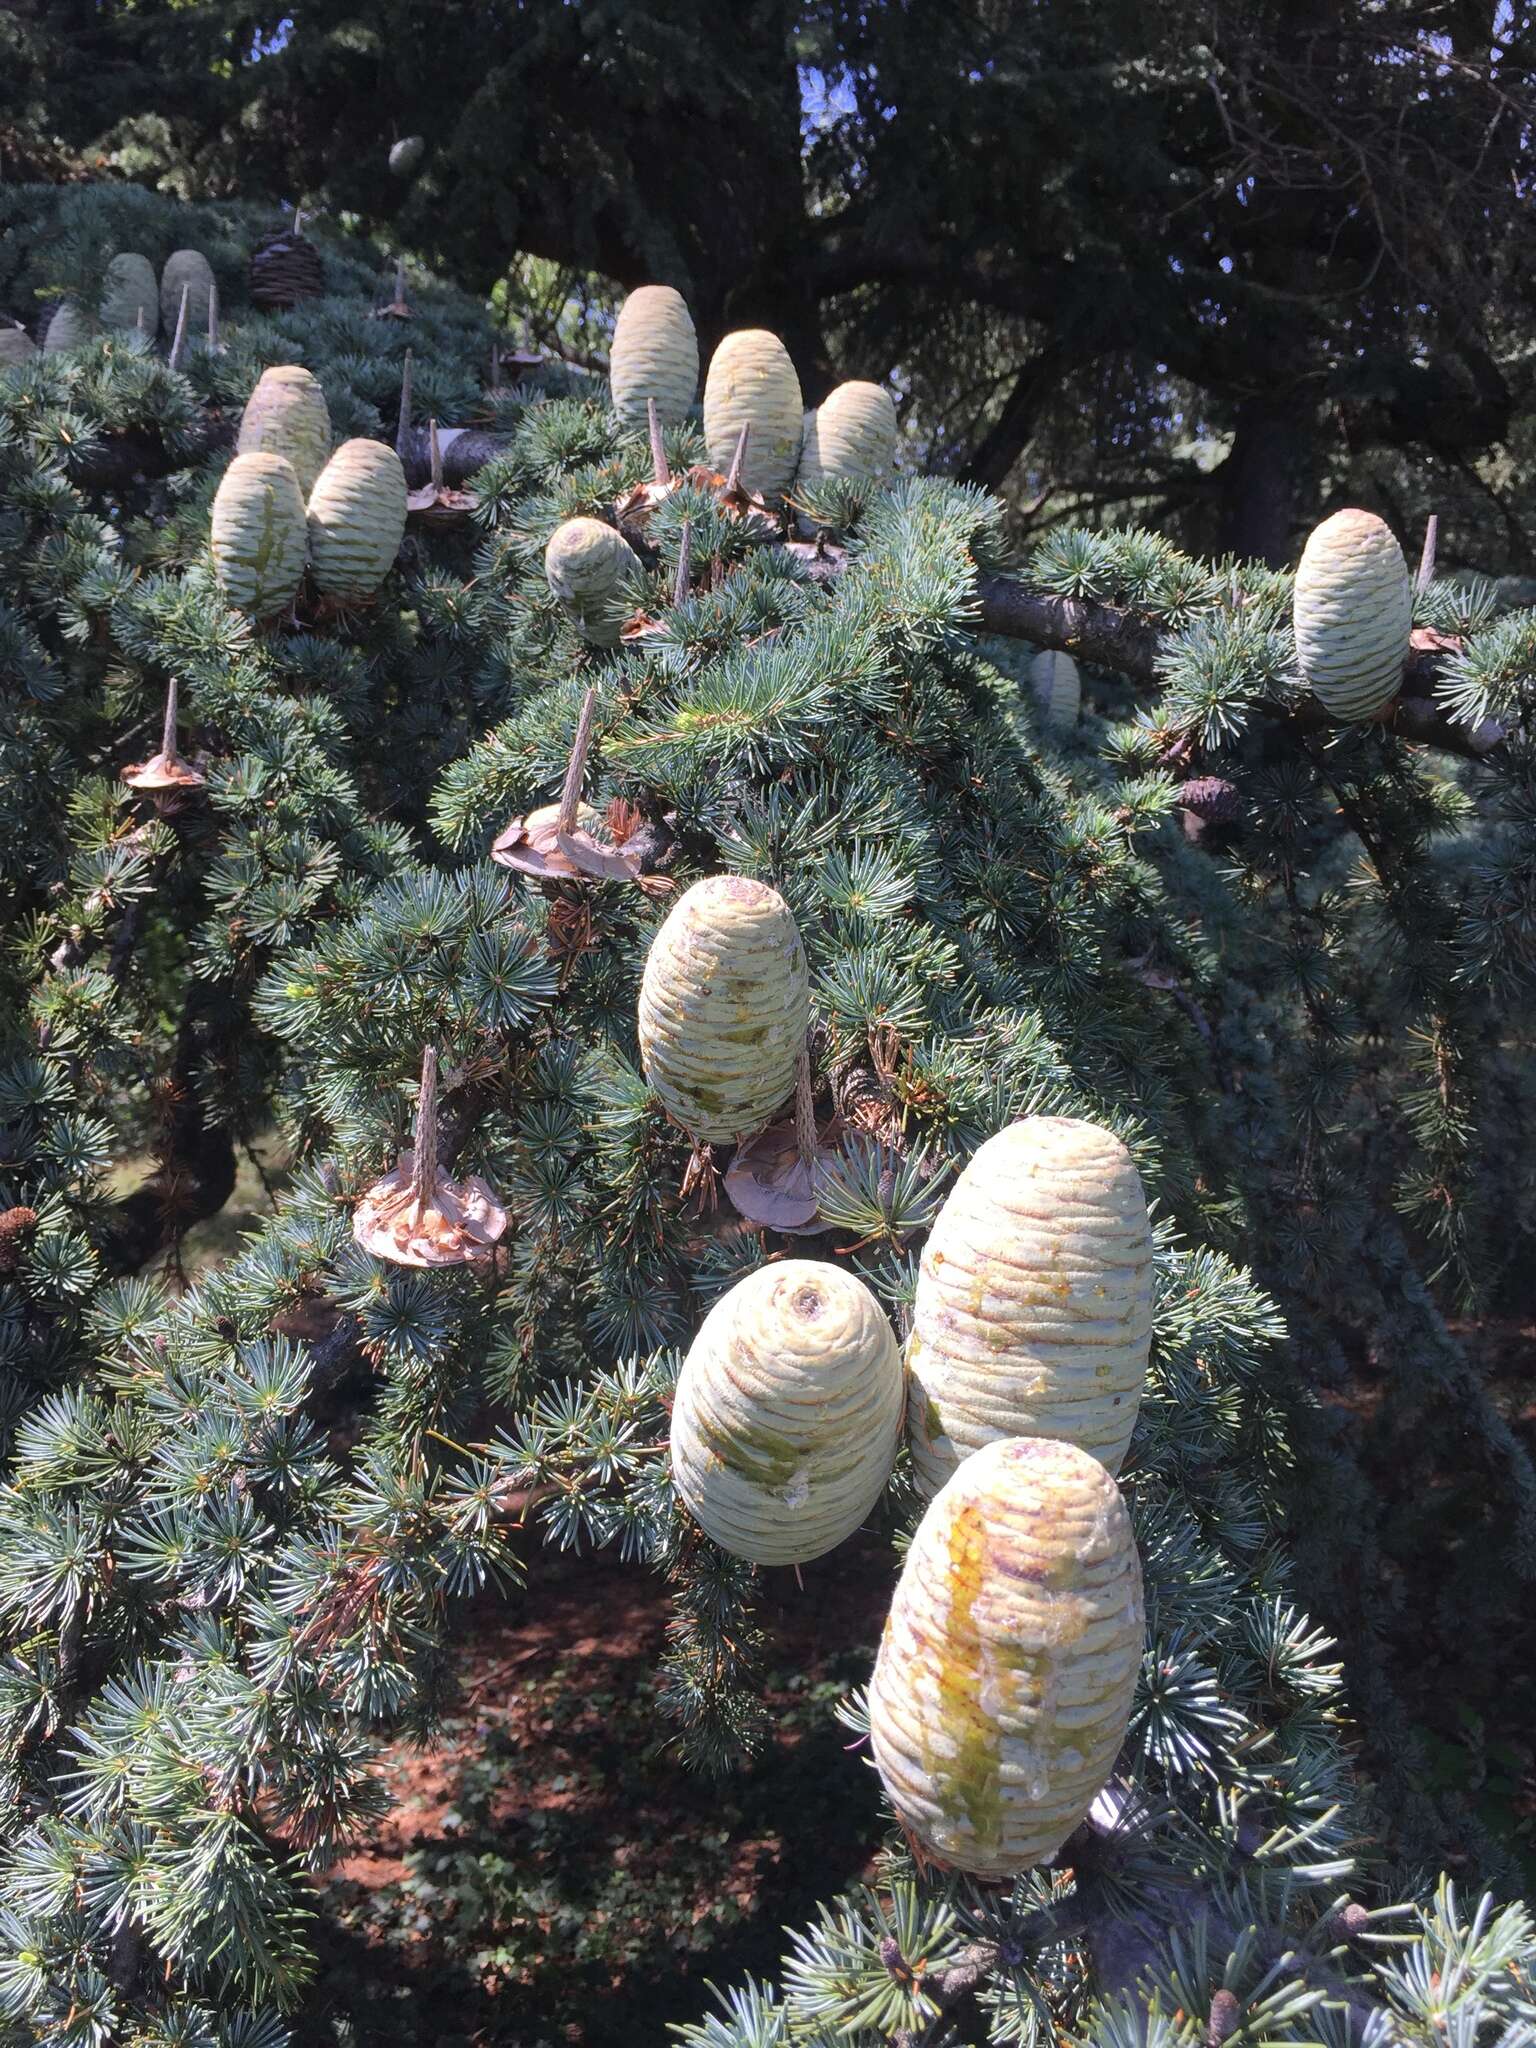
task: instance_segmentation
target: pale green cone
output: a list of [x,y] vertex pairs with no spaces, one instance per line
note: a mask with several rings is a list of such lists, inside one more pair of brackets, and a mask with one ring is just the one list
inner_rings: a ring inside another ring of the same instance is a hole
[[1069,1444],[1037,1439],[994,1442],[965,1463],[933,1500],[913,1538],[884,1630],[869,1695],[871,1746],[882,1783],[900,1820],[925,1851],[950,1867],[992,1880],[1012,1877],[1051,1857],[1081,1821],[1107,1781],[1127,1732],[1145,1633],[1141,1571],[1128,1513],[1113,1479],[1096,1460]]
[[308,369],[295,365],[274,366],[263,371],[243,410],[236,444],[238,453],[267,452],[282,456],[292,464],[302,492],[308,496],[330,455],[331,427],[327,404],[320,384]]
[[155,339],[160,319],[159,290],[153,266],[145,256],[131,252],[114,255],[107,267],[100,306],[101,321],[108,327],[132,332],[141,330],[149,341]]
[[617,645],[622,624],[621,597],[625,577],[639,566],[638,558],[616,529],[595,518],[579,517],[563,522],[552,535],[545,551],[546,580],[553,594],[564,604],[582,636],[597,646]]
[[648,419],[647,400],[654,398],[662,426],[677,426],[685,417],[697,391],[699,364],[697,337],[688,307],[678,292],[667,286],[642,286],[628,295],[619,310],[609,356],[612,399],[615,410],[632,425],[646,427]]
[[263,451],[237,455],[221,481],[212,506],[211,545],[217,579],[229,605],[261,620],[289,609],[296,596],[304,573],[307,532],[304,502],[294,470],[284,458]]
[[792,1094],[809,1018],[808,973],[804,950],[793,916],[780,894],[767,884],[740,876],[715,876],[695,884],[678,901],[651,943],[643,975],[637,1014],[644,1075],[676,1122],[697,1140],[719,1142],[756,1132]]
[[314,583],[326,595],[342,599],[365,599],[378,589],[395,561],[404,535],[407,515],[407,481],[395,450],[369,438],[344,441],[323,470],[310,496],[308,511],[309,547]]
[[740,480],[750,492],[769,497],[783,494],[793,480],[799,461],[803,416],[800,387],[791,359],[778,337],[762,329],[748,329],[725,336],[710,361],[703,399],[704,427],[710,462],[720,473],[728,473],[743,424],[749,422],[751,430]]
[[994,1439],[1033,1435],[1071,1441],[1117,1472],[1130,1440],[1143,1388],[1152,1328],[1152,1242],[1141,1177],[1121,1139],[1093,1123],[1074,1118],[1032,1117],[1011,1125],[980,1146],[943,1204],[922,1253],[908,1350],[909,1422],[915,1475],[921,1492],[932,1495],[961,1461]]
[[671,1429],[672,1470],[678,1492],[705,1532],[730,1554],[766,1565],[789,1565],[817,1558],[848,1538],[862,1524],[887,1484],[897,1445],[903,1402],[902,1370],[896,1340],[884,1311],[861,1279],[829,1263],[796,1259],[765,1266],[736,1283],[711,1309],[688,1354],[674,1400]]
[[838,385],[815,411],[807,413],[797,481],[810,488],[828,480],[885,483],[894,465],[898,430],[895,406],[889,392],[875,383],[855,380]]
[[1298,664],[1304,683],[1336,718],[1361,722],[1377,716],[1398,694],[1410,645],[1413,593],[1408,569],[1397,541],[1383,521],[1370,512],[1352,508],[1339,511],[1314,529],[1307,540],[1294,582],[1293,617]]
[[168,257],[161,273],[160,288],[160,325],[167,338],[174,337],[180,310],[183,288],[188,287],[187,335],[191,337],[206,333],[210,292],[214,282],[213,272],[206,258],[196,250],[178,250]]

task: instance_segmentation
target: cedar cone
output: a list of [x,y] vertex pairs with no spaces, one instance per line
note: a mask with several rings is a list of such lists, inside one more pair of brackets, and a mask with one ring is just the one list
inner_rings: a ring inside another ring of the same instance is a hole
[[317,247],[302,235],[287,229],[265,238],[250,257],[249,286],[252,302],[263,311],[288,310],[302,298],[323,295],[325,287],[322,261]]
[[0,1213],[0,1273],[12,1273],[18,1269],[22,1253],[21,1239],[38,1221],[37,1212],[28,1206],[16,1205]]
[[1229,1989],[1222,1987],[1215,1992],[1212,1999],[1206,2037],[1208,2048],[1221,2048],[1242,2022],[1242,2009],[1240,2001]]
[[1226,824],[1235,822],[1241,817],[1243,808],[1239,791],[1233,783],[1221,777],[1207,776],[1188,779],[1179,786],[1177,793],[1179,804],[1205,823]]

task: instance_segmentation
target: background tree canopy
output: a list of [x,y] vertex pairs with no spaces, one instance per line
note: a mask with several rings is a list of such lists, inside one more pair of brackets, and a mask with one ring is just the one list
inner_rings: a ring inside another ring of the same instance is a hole
[[[376,231],[481,289],[537,258],[556,307],[579,283],[599,309],[636,283],[674,282],[691,301],[706,350],[729,327],[764,322],[785,336],[814,400],[836,375],[896,375],[921,459],[1006,493],[1024,532],[1064,519],[1144,518],[1192,545],[1285,561],[1318,508],[1336,494],[1379,506],[1402,528],[1438,509],[1443,562],[1526,574],[1536,523],[1530,488],[1536,287],[1527,252],[1533,17],[1507,0],[1261,0],[1237,9],[1195,0],[910,0],[902,6],[759,4],[727,11],[700,0],[527,0],[515,8],[468,0],[304,0],[290,11],[223,0],[20,0],[0,26],[13,112],[0,137],[8,174],[110,168],[185,195],[307,200]],[[427,145],[413,177],[389,176],[389,143],[416,133]]]

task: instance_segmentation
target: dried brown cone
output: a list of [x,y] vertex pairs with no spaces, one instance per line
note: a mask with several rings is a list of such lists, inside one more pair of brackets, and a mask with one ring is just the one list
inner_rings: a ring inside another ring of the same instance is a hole
[[18,1268],[25,1250],[24,1239],[37,1223],[38,1213],[26,1205],[15,1205],[0,1213],[0,1273],[13,1274]]
[[301,214],[293,226],[263,239],[252,254],[249,265],[249,292],[253,303],[263,311],[284,310],[309,297],[323,296],[325,288],[323,264],[317,247],[303,236]]
[[135,790],[158,793],[199,788],[205,785],[205,777],[190,765],[180,753],[177,746],[178,684],[173,678],[168,684],[161,750],[143,763],[130,765],[122,771],[122,780]]
[[1230,780],[1216,776],[1189,778],[1178,787],[1177,798],[1182,808],[1206,822],[1224,824],[1236,822],[1241,816],[1243,807],[1239,790]]
[[427,1046],[423,1054],[414,1146],[403,1152],[394,1170],[363,1193],[353,1214],[353,1233],[357,1242],[375,1256],[412,1268],[444,1267],[489,1259],[509,1220],[488,1184],[477,1175],[456,1182],[441,1168],[438,1158],[438,1065],[435,1047]]

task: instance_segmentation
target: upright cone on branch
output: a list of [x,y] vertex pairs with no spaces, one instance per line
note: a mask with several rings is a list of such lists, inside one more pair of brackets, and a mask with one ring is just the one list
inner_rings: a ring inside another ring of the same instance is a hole
[[16,368],[29,362],[37,355],[36,346],[24,327],[8,320],[0,319],[0,369]]
[[648,401],[653,401],[663,426],[676,427],[685,418],[697,388],[699,368],[698,340],[687,305],[676,290],[666,286],[643,286],[628,294],[619,310],[609,356],[611,391],[615,410],[632,425],[645,425]]
[[1081,702],[1081,679],[1077,663],[1070,654],[1058,649],[1042,649],[1031,660],[1028,673],[1031,692],[1044,724],[1051,730],[1068,730],[1077,724]]
[[637,1013],[644,1075],[675,1122],[699,1144],[737,1139],[757,1132],[794,1090],[799,1056],[809,1021],[809,982],[804,946],[789,907],[776,889],[752,878],[722,874],[696,883],[682,896],[651,942],[642,979]]
[[221,481],[212,506],[210,534],[215,573],[228,604],[259,620],[290,609],[303,579],[307,549],[307,521],[303,494],[292,465],[283,457],[265,452],[237,454]]
[[985,1880],[1007,1880],[1051,1857],[1080,1822],[1107,1780],[1127,1730],[1145,1636],[1141,1571],[1128,1514],[1113,1479],[1095,1459],[1068,1443],[1025,1438],[994,1442],[961,1466],[930,1505],[912,1541],[884,1630],[869,1696],[870,1741],[881,1780],[901,1823],[926,1855]]
[[263,451],[281,455],[291,463],[306,497],[312,490],[330,454],[331,424],[324,392],[314,374],[300,365],[282,365],[264,369],[244,408],[235,445],[240,453]]
[[1334,514],[1310,533],[1294,580],[1293,619],[1298,664],[1303,681],[1328,711],[1343,720],[1366,721],[1379,715],[1400,691],[1412,630],[1413,589],[1401,548],[1383,520],[1367,511],[1349,507]]
[[1131,1155],[1116,1134],[1082,1119],[1031,1116],[987,1139],[964,1169],[936,1219],[922,1254],[908,1351],[910,1431],[915,1474],[921,1491],[932,1496],[962,1461],[994,1439],[1027,1436],[1071,1441],[1117,1472],[1130,1441],[1142,1392],[1152,1329],[1152,1244],[1144,1192]]
[[895,404],[888,390],[871,382],[854,380],[836,386],[818,408],[806,414],[796,483],[812,487],[827,481],[884,483],[895,462],[898,428]]
[[209,294],[214,284],[213,272],[205,256],[196,250],[184,249],[175,252],[167,259],[161,274],[159,294],[160,324],[166,334],[174,334],[181,311],[184,292],[187,300],[187,323],[193,331],[205,328],[208,315]]
[[152,340],[158,329],[160,317],[160,295],[154,267],[145,256],[131,252],[124,252],[113,256],[106,269],[100,305],[100,318],[107,327],[131,332],[141,330]]
[[765,1266],[736,1283],[710,1310],[687,1356],[674,1398],[670,1439],[674,1484],[706,1534],[731,1554],[763,1565],[791,1565],[819,1557],[851,1536],[873,1508],[889,1478],[899,1435],[903,1388],[899,1351],[886,1313],[861,1279],[830,1263],[798,1259]]
[[743,425],[750,425],[750,440],[740,478],[741,484],[754,495],[774,498],[789,488],[799,462],[803,425],[803,409],[799,382],[788,352],[777,336],[758,328],[726,335],[710,360],[703,400],[704,426],[710,461],[722,472],[730,465]]
[[568,611],[580,635],[595,646],[617,646],[622,632],[622,592],[626,577],[640,566],[638,558],[617,529],[589,516],[565,520],[552,534],[545,551],[545,573],[550,590]]
[[314,584],[324,595],[342,600],[361,600],[372,596],[387,576],[399,552],[407,522],[407,483],[398,454],[381,442],[362,437],[346,440],[325,465],[309,495],[307,514],[309,551]]
[[42,346],[44,353],[54,353],[75,348],[91,340],[96,331],[95,323],[74,301],[66,299],[57,302],[44,334]]
[[414,1145],[402,1153],[393,1171],[368,1189],[359,1200],[353,1216],[353,1237],[369,1252],[394,1263],[414,1267],[442,1267],[486,1259],[505,1230],[508,1218],[488,1184],[477,1175],[456,1182],[441,1167],[438,1156],[438,1060],[434,1046],[423,1051]]

